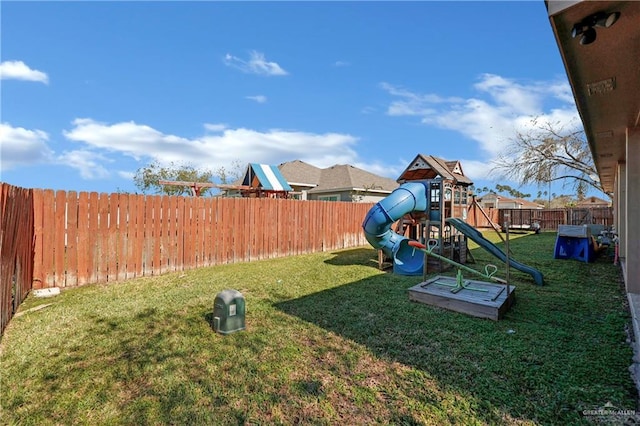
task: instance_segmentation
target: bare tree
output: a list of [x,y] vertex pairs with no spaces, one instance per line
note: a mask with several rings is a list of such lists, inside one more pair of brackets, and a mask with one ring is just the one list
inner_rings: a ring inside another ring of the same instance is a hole
[[492,172],[496,172],[504,177],[517,181],[522,185],[531,184],[543,185],[558,180],[564,180],[565,185],[570,185],[580,199],[584,197],[589,187],[605,192],[597,176],[597,172],[583,129],[568,131],[559,123],[541,122],[537,118],[532,120],[532,125],[529,131],[516,133],[515,137],[511,139],[506,151],[495,160]]
[[352,202],[361,202],[363,201],[365,196],[371,191],[378,189],[382,189],[383,187],[374,183],[370,184],[372,185],[364,185],[362,191],[356,191],[351,194],[351,198]]
[[244,175],[245,171],[245,167],[240,160],[233,160],[228,167],[222,166],[215,170],[215,176],[219,178],[221,184],[230,184],[235,182],[241,179]]

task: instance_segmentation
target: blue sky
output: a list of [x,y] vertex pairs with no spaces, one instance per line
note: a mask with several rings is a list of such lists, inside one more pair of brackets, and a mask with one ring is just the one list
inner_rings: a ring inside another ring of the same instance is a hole
[[[132,175],[153,161],[185,163],[213,170],[236,161],[276,164],[297,159],[322,167],[347,163],[395,179],[418,153],[461,161],[464,172],[479,186],[518,185],[490,174],[491,162],[515,133],[524,130],[534,116],[567,123],[577,120],[576,108],[542,0],[506,2],[9,2],[1,2],[1,103],[2,181],[25,187],[105,192],[136,191]],[[520,188],[535,194],[538,188]]]

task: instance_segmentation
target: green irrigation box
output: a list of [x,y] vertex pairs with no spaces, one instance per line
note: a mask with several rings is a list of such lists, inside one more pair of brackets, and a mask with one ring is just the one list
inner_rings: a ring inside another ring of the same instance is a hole
[[213,327],[215,331],[224,335],[245,329],[245,320],[246,306],[244,297],[239,291],[228,289],[222,291],[216,295],[214,302],[213,317]]

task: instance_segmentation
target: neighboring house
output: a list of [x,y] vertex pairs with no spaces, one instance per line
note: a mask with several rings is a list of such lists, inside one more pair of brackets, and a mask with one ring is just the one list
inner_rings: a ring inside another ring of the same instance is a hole
[[280,171],[300,199],[357,202],[378,202],[390,194],[398,185],[395,180],[377,175],[351,165],[336,165],[326,168],[319,168],[299,160],[279,164]]
[[518,198],[510,198],[494,193],[489,193],[477,198],[478,203],[484,208],[503,209],[542,209],[545,207],[541,204]]
[[292,188],[294,196],[300,199],[307,200],[307,192],[317,186],[320,179],[322,169],[299,160],[295,160],[289,162],[283,163],[278,166],[281,173]]
[[611,202],[602,199],[594,196],[591,196],[577,202],[575,207],[586,208],[590,208],[609,207],[611,206]]

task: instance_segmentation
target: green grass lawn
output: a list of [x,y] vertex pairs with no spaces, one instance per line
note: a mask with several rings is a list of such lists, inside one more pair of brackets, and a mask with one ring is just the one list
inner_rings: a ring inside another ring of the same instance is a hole
[[[47,299],[28,298],[7,328],[0,345],[1,424],[343,424],[425,424],[429,425],[520,424],[566,425],[610,421],[622,423],[623,418],[583,416],[583,411],[612,406],[621,410],[636,410],[636,392],[628,370],[633,356],[626,330],[630,323],[619,271],[606,254],[593,263],[553,259],[555,232],[536,235],[513,235],[510,244],[516,260],[542,270],[547,285],[537,287],[528,275],[511,270],[511,283],[517,286],[516,303],[502,321],[495,322],[408,301],[407,289],[420,282],[420,278],[397,276],[377,270],[375,250],[364,248],[215,267],[107,285],[93,285],[63,291],[61,295]],[[246,330],[225,336],[214,333],[210,325],[215,295],[226,287],[240,290],[247,300]],[[504,264],[477,246],[472,252],[478,269],[495,262],[504,278]],[[26,311],[39,305],[52,304],[44,309]],[[486,233],[489,239],[499,240],[494,232]]]

